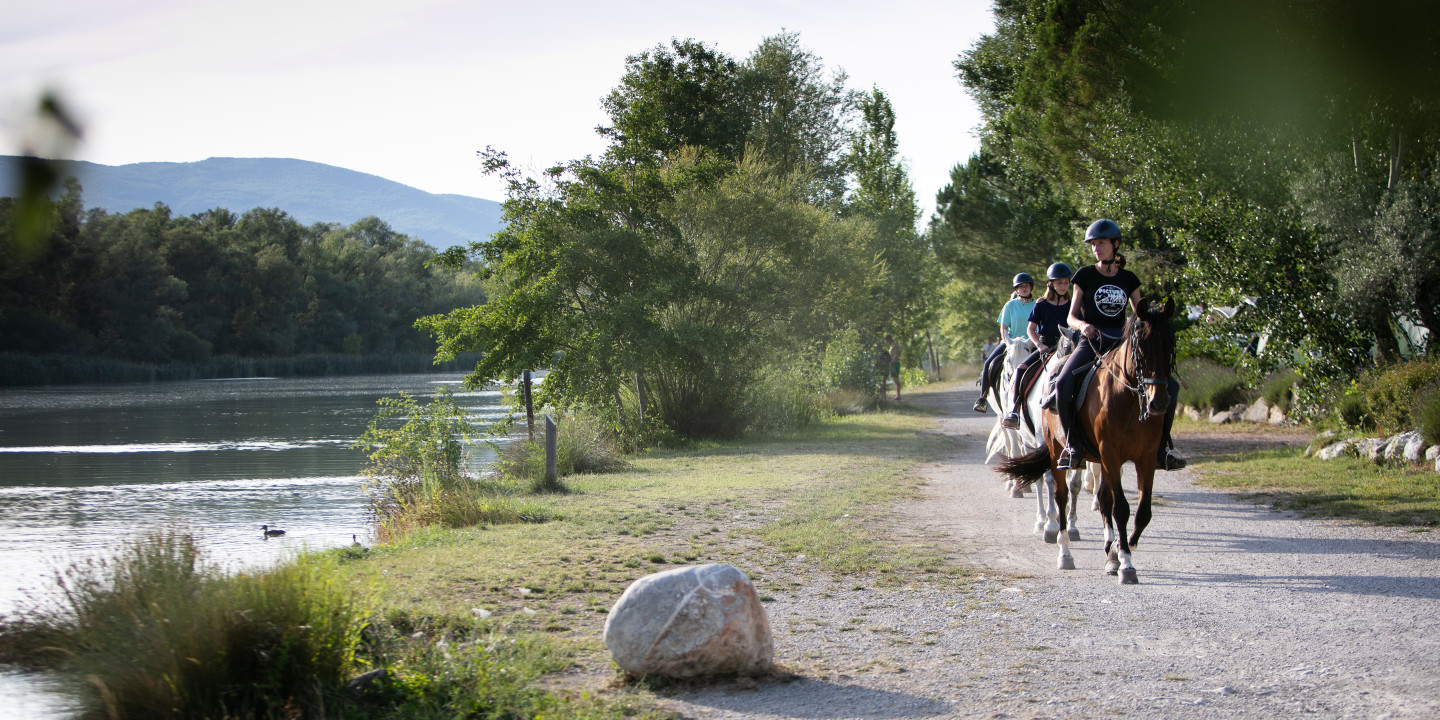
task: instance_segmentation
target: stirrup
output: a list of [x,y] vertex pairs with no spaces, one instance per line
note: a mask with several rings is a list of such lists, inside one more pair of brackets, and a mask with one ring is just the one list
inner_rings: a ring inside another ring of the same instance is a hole
[[1056,465],[1056,469],[1068,470],[1073,469],[1072,467],[1076,462],[1075,456],[1076,452],[1073,448],[1067,446],[1062,452],[1060,457]]
[[989,411],[988,404],[985,398],[983,396],[977,400],[974,405],[974,411],[980,413],[985,413]]
[[1001,425],[1008,429],[1018,429],[1020,422],[1019,414],[1015,412],[1009,412],[1002,420]]
[[1160,464],[1161,469],[1168,471],[1174,471],[1183,469],[1188,466],[1188,461],[1184,458],[1167,451]]

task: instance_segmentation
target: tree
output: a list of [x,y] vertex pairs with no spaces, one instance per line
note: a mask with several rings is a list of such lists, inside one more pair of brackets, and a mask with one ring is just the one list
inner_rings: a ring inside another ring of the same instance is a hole
[[939,275],[934,256],[926,242],[916,233],[915,224],[919,214],[914,191],[905,168],[898,156],[898,140],[894,131],[895,113],[885,93],[876,87],[858,101],[863,124],[851,137],[850,160],[856,184],[844,208],[844,214],[867,218],[875,224],[874,241],[867,251],[881,263],[877,292],[871,303],[872,315],[862,323],[866,326],[891,332],[902,341],[909,362],[914,362],[924,350],[922,340],[933,322]]
[[841,69],[827,76],[821,58],[800,45],[798,33],[786,32],[764,39],[745,62],[744,91],[750,122],[747,144],[783,173],[804,173],[812,178],[815,185],[811,200],[820,203],[840,201],[845,193],[847,132],[858,97],[845,89],[846,74]]
[[613,141],[608,153],[617,160],[659,162],[685,146],[710,149],[723,159],[736,162],[743,155],[751,118],[747,113],[740,65],[735,60],[693,39],[672,40],[670,50],[661,45],[626,60],[626,72],[619,84],[601,103],[611,120],[611,126],[597,128],[597,133]]
[[[1255,311],[1237,319],[1270,338],[1260,363],[1297,362],[1312,387],[1351,369],[1354,345],[1374,342],[1387,355],[1396,349],[1394,317],[1425,321],[1410,292],[1372,248],[1423,250],[1418,245],[1380,243],[1383,226],[1412,239],[1427,222],[1420,191],[1440,137],[1434,115],[1440,64],[1413,28],[1433,26],[1437,10],[1428,4],[1389,2],[1360,6],[1335,1],[1297,5],[1280,1],[1143,3],[1136,0],[1005,1],[996,4],[997,30],[962,55],[955,63],[963,83],[980,99],[985,113],[984,145],[1007,171],[1017,168],[1049,181],[1085,217],[1108,216],[1121,222],[1158,285],[1179,292],[1191,304],[1231,305],[1253,297]],[[1370,278],[1366,290],[1344,288],[1346,279]],[[1358,221],[1393,210],[1390,224]],[[1352,298],[1366,302],[1337,302],[1336,291]],[[1341,181],[1341,152],[1349,161]]]

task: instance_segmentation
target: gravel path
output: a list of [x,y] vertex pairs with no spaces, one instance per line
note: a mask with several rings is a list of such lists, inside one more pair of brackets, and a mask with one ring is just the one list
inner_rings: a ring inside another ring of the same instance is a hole
[[981,463],[992,418],[968,411],[975,394],[959,390],[919,400],[946,408],[939,429],[956,440],[952,456],[926,469],[926,499],[898,508],[900,528],[952,550],[956,562],[984,568],[984,578],[969,590],[859,588],[854,578],[826,578],[803,572],[803,560],[788,563],[805,586],[766,605],[775,634],[776,660],[796,678],[671,689],[664,703],[691,718],[1189,718],[1440,718],[1440,543],[1435,534],[1297,518],[1191,485],[1189,472],[1158,473],[1155,516],[1134,556],[1141,585],[1124,587],[1103,573],[1101,520],[1082,495],[1081,540],[1072,544],[1078,570],[1054,570],[1058,548],[1032,535],[1035,500],[1008,498],[994,472]]

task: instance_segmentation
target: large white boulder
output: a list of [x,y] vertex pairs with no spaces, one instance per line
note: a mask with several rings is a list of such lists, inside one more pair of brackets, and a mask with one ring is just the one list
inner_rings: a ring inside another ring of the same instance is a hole
[[1279,425],[1284,424],[1286,419],[1285,413],[1279,405],[1270,407],[1269,414],[1267,420],[1268,423],[1274,425]]
[[1331,444],[1327,446],[1315,453],[1315,457],[1324,460],[1331,460],[1346,454],[1354,447],[1355,443],[1353,440],[1345,439]]
[[1240,416],[1243,420],[1255,423],[1266,423],[1269,417],[1271,407],[1266,400],[1262,397],[1244,411]]
[[1408,440],[1403,451],[1403,456],[1408,462],[1415,463],[1421,462],[1425,449],[1425,443],[1424,439],[1419,432],[1414,432]]
[[1382,453],[1385,461],[1394,462],[1404,459],[1406,447],[1411,443],[1412,439],[1418,441],[1420,436],[1417,431],[1407,431],[1396,435],[1386,440]]
[[1379,463],[1383,461],[1383,457],[1382,452],[1387,442],[1385,438],[1364,438],[1356,441],[1356,451],[1359,457],[1363,459],[1368,459]]
[[627,588],[608,615],[603,638],[616,663],[631,676],[651,675],[684,678],[727,673],[756,674],[769,670],[773,660],[773,641],[764,610],[747,575],[729,564],[710,564],[680,568],[642,577]]

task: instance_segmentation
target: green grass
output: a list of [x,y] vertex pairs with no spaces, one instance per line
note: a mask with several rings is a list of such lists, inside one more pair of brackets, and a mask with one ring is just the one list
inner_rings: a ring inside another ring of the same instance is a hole
[[[601,638],[607,612],[627,586],[646,574],[691,564],[728,561],[747,573],[766,602],[781,601],[805,590],[806,573],[852,575],[847,584],[863,587],[927,582],[964,583],[968,571],[947,562],[944,553],[894,526],[890,509],[897,501],[919,497],[918,465],[941,458],[952,441],[933,432],[935,412],[909,404],[887,405],[885,411],[832,419],[764,438],[656,450],[635,456],[619,471],[568,476],[568,492],[525,497],[549,522],[541,524],[489,524],[466,527],[421,526],[369,551],[346,547],[303,559],[296,568],[323,567],[326,586],[351,609],[333,615],[364,627],[339,673],[328,671],[322,684],[310,680],[316,673],[295,672],[325,707],[304,716],[399,718],[484,717],[665,717],[644,685],[620,685]],[[233,703],[188,712],[188,716],[282,717],[296,706],[270,701],[243,707]],[[0,656],[34,652],[54,639],[32,626],[9,625],[21,633],[0,631]],[[337,682],[378,666],[387,669],[389,678],[371,688],[362,704],[335,690]],[[120,672],[133,643],[119,642],[97,666]],[[195,653],[166,652],[162,643],[148,654],[177,658],[182,668]],[[290,618],[274,625],[297,628],[310,622]],[[94,703],[104,702],[91,685],[80,685]],[[215,579],[218,588],[235,579]]]
[[1370,461],[1353,458],[1342,458],[1326,461],[1305,457],[1302,450],[1292,448],[1257,451],[1220,458],[1197,458],[1193,465],[1199,484],[1236,492],[1250,498],[1271,503],[1278,509],[1291,510],[1310,516],[1351,518],[1374,524],[1429,527],[1440,525],[1440,486],[1432,469],[1424,468],[1410,469],[1376,465]]

